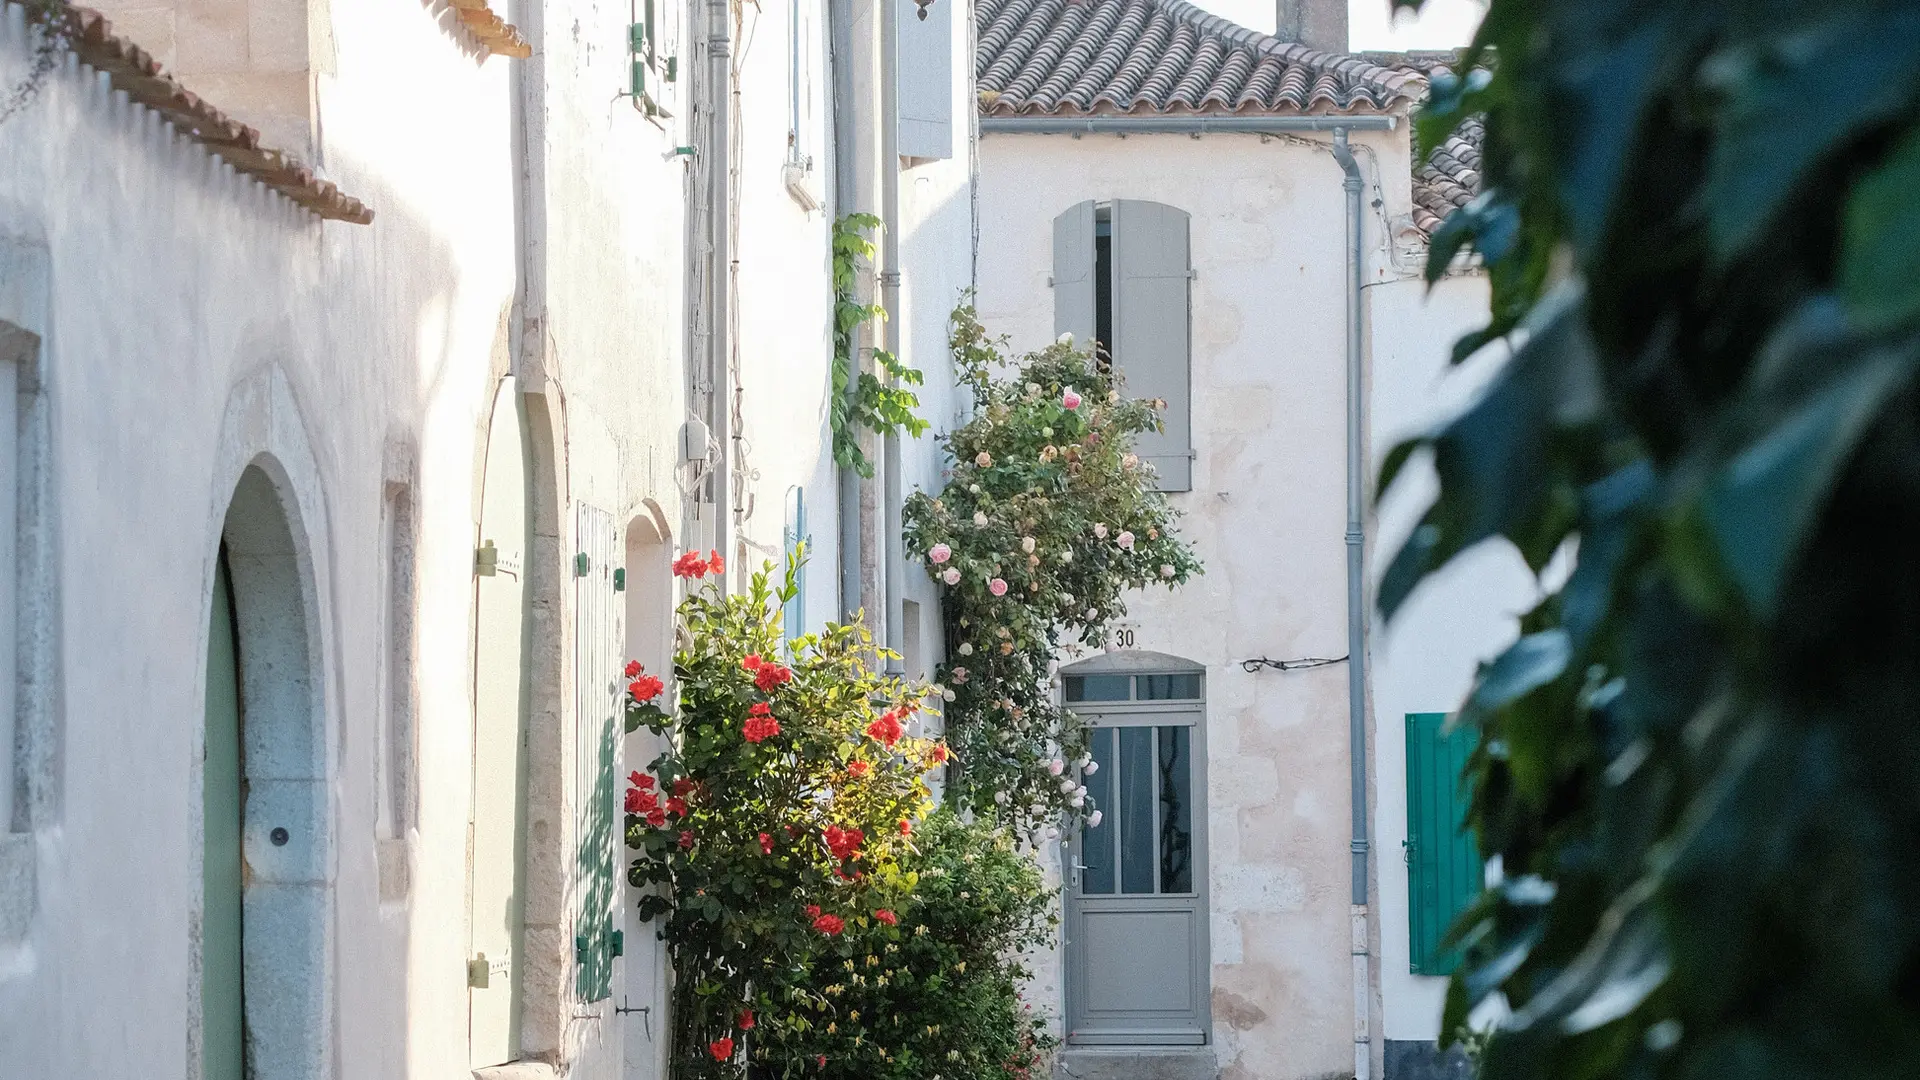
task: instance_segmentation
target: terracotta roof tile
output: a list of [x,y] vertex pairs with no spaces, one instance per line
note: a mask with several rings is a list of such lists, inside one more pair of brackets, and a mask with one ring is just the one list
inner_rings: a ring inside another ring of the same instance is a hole
[[292,156],[260,144],[259,131],[230,118],[168,75],[151,55],[129,40],[112,34],[112,24],[98,11],[62,4],[50,8],[28,6],[28,16],[65,35],[67,46],[86,64],[109,75],[113,88],[126,92],[131,100],[160,114],[176,128],[220,158],[318,216],[362,225],[372,222],[374,211],[338,188]]
[[1466,205],[1481,190],[1480,151],[1484,135],[1484,119],[1476,116],[1462,123],[1459,129],[1429,155],[1427,162],[1416,169],[1413,178],[1413,223],[1424,233],[1431,235],[1453,209]]
[[982,114],[1006,116],[1104,113],[1287,114],[1382,112],[1415,102],[1426,93],[1426,79],[1417,69],[1385,66],[1366,57],[1321,52],[1234,24],[1181,0],[980,0],[976,7],[977,33],[976,69]]

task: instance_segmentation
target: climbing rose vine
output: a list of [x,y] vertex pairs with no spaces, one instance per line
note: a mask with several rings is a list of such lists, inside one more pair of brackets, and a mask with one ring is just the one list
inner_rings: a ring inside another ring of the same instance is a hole
[[[649,891],[638,904],[642,918],[657,921],[675,972],[672,1011],[673,1075],[680,1080],[742,1076],[750,1063],[770,1063],[771,1049],[814,1022],[786,990],[830,938],[888,923],[910,902],[914,876],[897,865],[913,823],[931,807],[924,775],[946,759],[944,746],[906,733],[906,726],[928,695],[928,687],[883,677],[870,668],[874,645],[861,627],[829,626],[824,633],[782,643],[779,605],[797,593],[797,557],[776,592],[765,569],[753,575],[744,594],[728,597],[698,585],[680,607],[685,646],[674,658],[678,704],[663,708],[659,682],[631,665],[626,727],[668,736],[667,750],[627,779],[626,843],[637,852],[628,879]],[[697,581],[709,573],[713,559],[684,575]]]
[[1050,670],[1062,644],[1103,645],[1109,623],[1125,613],[1124,592],[1154,584],[1173,587],[1200,571],[1199,561],[1173,531],[1177,516],[1132,447],[1137,434],[1161,429],[1155,402],[1128,398],[1109,365],[1067,337],[1039,351],[1008,359],[1004,339],[990,338],[969,305],[952,314],[951,343],[957,372],[975,399],[974,417],[944,438],[953,466],[939,494],[916,493],[905,502],[906,543],[944,588],[943,615],[949,659],[939,676],[951,703],[945,711],[946,731],[961,766],[947,789],[956,804],[1029,831],[1094,809],[1085,789],[1066,768],[1087,760],[1086,727],[1055,703]]

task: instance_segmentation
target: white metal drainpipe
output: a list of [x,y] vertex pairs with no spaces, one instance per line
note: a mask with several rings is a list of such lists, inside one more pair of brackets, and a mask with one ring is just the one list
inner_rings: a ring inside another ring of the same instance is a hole
[[[730,166],[731,90],[729,0],[709,0],[708,53],[711,115],[708,129],[710,254],[709,369],[711,432],[719,454],[713,473],[715,549],[722,553],[730,564],[738,562],[732,549],[733,499],[731,470],[732,442],[732,391],[730,375],[730,291],[732,282],[730,240],[731,199]],[[719,588],[725,593],[733,572],[719,576]]]
[[1363,505],[1363,374],[1362,370],[1364,265],[1362,200],[1363,178],[1348,144],[1348,131],[1340,127],[1334,131],[1332,153],[1345,174],[1347,258],[1346,319],[1346,365],[1347,389],[1346,458],[1347,518],[1345,535],[1348,603],[1349,722],[1352,810],[1350,923],[1354,1020],[1354,1074],[1357,1080],[1371,1080],[1370,965],[1366,732],[1366,661]]
[[[901,355],[899,291],[901,287],[898,130],[897,51],[897,0],[876,0],[880,9],[881,72],[879,92],[881,127],[880,167],[881,171],[882,267],[879,278],[883,318],[884,347],[897,361]],[[886,663],[887,674],[898,675],[905,673],[899,655],[904,647],[904,611],[902,591],[904,568],[902,455],[898,428],[890,428],[884,435],[882,470],[882,527],[884,587],[883,639],[886,648],[896,656]]]

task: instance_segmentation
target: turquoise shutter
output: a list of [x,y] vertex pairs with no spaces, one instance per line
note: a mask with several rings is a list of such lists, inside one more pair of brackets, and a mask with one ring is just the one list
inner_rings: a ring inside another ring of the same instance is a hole
[[1484,869],[1473,834],[1464,829],[1470,791],[1461,776],[1477,743],[1477,730],[1462,725],[1447,731],[1447,713],[1415,713],[1406,715],[1407,851],[1409,898],[1410,969],[1415,974],[1442,976],[1452,974],[1458,963],[1458,955],[1440,944],[1455,919],[1475,898],[1484,885]]
[[582,1001],[598,1001],[610,997],[614,957],[621,954],[621,940],[617,929],[616,846],[620,839],[614,822],[619,818],[616,746],[624,727],[623,636],[613,575],[619,556],[614,518],[602,510],[583,504],[578,507],[576,572],[575,649],[576,706],[575,787],[579,799],[576,826],[578,841],[577,864],[582,905],[575,928],[576,990]]

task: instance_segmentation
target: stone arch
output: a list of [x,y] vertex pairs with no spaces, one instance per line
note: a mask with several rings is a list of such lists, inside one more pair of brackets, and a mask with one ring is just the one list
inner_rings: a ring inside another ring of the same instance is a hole
[[[275,456],[261,452],[241,472],[223,516],[210,596],[228,604],[238,712],[235,784],[240,897],[238,927],[213,927],[207,917],[224,908],[223,898],[202,893],[201,962],[220,948],[219,935],[239,933],[239,1013],[245,1076],[266,1080],[303,1080],[331,1075],[331,899],[334,862],[323,666],[311,547],[290,476]],[[231,1075],[232,1062],[208,1057],[204,1037],[222,1022],[205,1009],[234,1004],[201,963],[198,1075],[213,1080]],[[202,817],[202,866],[224,857],[210,846],[230,835],[215,821]],[[217,812],[209,793],[218,782],[205,765],[201,775],[204,814]],[[227,760],[220,747],[203,746],[202,762]]]

